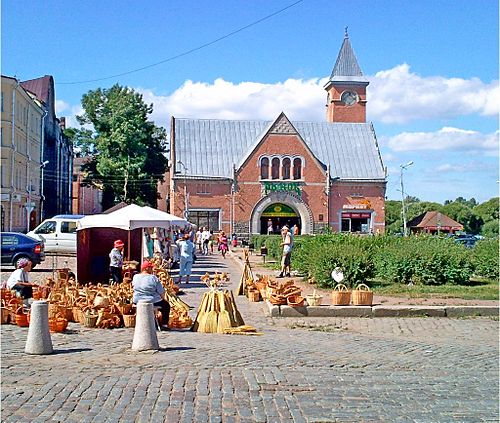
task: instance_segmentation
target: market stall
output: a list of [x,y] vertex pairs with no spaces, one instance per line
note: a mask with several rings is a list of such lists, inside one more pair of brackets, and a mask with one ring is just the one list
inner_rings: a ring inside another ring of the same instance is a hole
[[140,263],[143,257],[143,232],[145,228],[185,229],[191,226],[187,220],[147,207],[143,207],[133,204],[107,214],[100,214],[87,216],[80,220],[77,230],[77,279],[79,283],[107,283],[109,279],[109,253],[113,245],[113,241],[117,239],[123,240],[125,244],[124,257],[128,260],[134,260]]

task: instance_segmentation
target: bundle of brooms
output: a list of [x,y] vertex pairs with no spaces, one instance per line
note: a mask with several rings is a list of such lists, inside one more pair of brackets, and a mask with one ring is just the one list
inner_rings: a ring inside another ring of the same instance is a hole
[[[206,333],[233,333],[230,331],[237,328],[241,328],[245,326],[243,319],[237,308],[234,297],[232,292],[227,290],[223,291],[212,289],[204,294],[191,330]],[[246,325],[247,331],[252,328],[255,333],[255,329]],[[245,331],[241,330],[242,334]]]

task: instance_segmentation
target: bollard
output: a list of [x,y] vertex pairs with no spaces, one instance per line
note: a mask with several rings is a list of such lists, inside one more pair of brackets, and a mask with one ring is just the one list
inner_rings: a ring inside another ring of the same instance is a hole
[[135,328],[132,349],[137,351],[154,350],[158,350],[159,346],[154,319],[153,303],[145,300],[140,300],[137,304],[137,311]]
[[36,354],[40,355],[53,353],[53,348],[49,330],[48,317],[48,305],[47,301],[42,300],[38,301],[34,301],[31,306],[31,314],[30,321],[25,349],[25,353],[30,354]]

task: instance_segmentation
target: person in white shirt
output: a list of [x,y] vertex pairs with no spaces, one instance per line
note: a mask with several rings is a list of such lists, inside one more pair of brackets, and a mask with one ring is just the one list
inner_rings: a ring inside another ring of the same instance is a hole
[[17,295],[25,299],[32,298],[33,294],[33,287],[37,287],[38,285],[30,283],[29,278],[29,273],[32,267],[32,262],[28,259],[22,258],[17,263],[17,269],[12,273],[7,281],[7,285],[9,289],[16,291]]
[[282,241],[281,245],[283,248],[282,260],[281,265],[281,273],[276,277],[280,278],[285,276],[290,277],[291,265],[291,253],[293,245],[293,238],[287,225],[282,228]]
[[208,255],[209,251],[209,243],[211,236],[211,235],[207,228],[205,227],[204,227],[202,232],[201,237],[203,253],[204,255]]

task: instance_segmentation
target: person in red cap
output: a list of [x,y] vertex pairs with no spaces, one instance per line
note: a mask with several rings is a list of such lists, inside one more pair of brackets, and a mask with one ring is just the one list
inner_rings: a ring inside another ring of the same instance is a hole
[[134,275],[132,282],[134,292],[133,295],[133,300],[134,304],[141,300],[151,301],[154,305],[154,306],[161,307],[162,321],[161,330],[168,330],[168,324],[170,309],[170,305],[163,297],[165,291],[160,281],[156,275],[152,274],[153,270],[153,266],[151,262],[145,260],[141,266],[141,273]]
[[122,282],[123,279],[122,274],[123,258],[123,254],[124,244],[122,240],[115,240],[114,243],[114,247],[111,251],[109,255],[110,259],[110,267],[109,265],[110,278],[115,282]]

